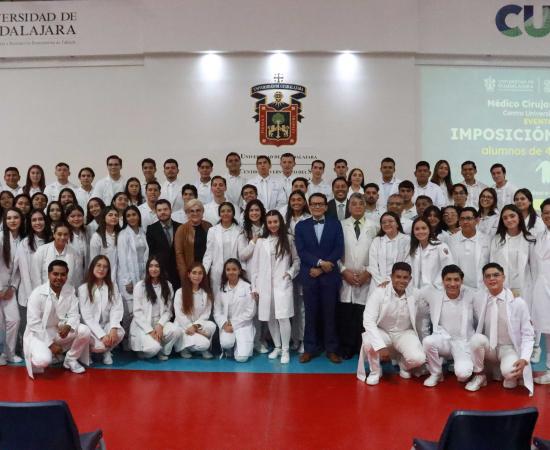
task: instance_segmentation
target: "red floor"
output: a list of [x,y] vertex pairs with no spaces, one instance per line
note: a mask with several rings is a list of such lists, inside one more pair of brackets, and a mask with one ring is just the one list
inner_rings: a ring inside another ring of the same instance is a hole
[[395,376],[385,379],[376,387],[369,387],[349,375],[295,375],[230,373],[226,374],[107,370],[89,370],[85,375],[74,375],[59,369],[50,369],[33,383],[22,368],[4,367],[0,370],[0,399],[8,401],[36,401],[52,399],[67,399],[80,431],[103,428],[108,450],[131,449],[240,449],[410,449],[412,436],[437,439],[450,411],[457,409],[501,409],[536,406],[540,413],[535,433],[550,438],[550,387],[537,387],[534,398],[529,398],[525,390],[504,391],[497,382],[477,393],[468,393],[451,377],[435,389],[424,388],[419,380],[403,380]]

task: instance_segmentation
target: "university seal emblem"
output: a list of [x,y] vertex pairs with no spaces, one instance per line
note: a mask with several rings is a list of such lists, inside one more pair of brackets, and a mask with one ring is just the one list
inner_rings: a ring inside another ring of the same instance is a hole
[[[278,146],[285,145],[294,145],[297,141],[297,125],[303,117],[301,113],[302,109],[300,100],[306,96],[306,88],[300,85],[288,83],[283,83],[283,77],[278,73],[274,78],[274,83],[256,85],[251,88],[251,97],[257,99],[254,118],[260,125],[259,135],[261,144]],[[289,94],[289,103],[285,97],[285,91],[295,92]],[[272,96],[272,101],[268,103],[269,94]]]

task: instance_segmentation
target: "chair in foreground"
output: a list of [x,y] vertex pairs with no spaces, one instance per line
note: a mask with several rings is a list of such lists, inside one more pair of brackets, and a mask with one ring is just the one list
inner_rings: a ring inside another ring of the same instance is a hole
[[533,440],[534,447],[539,450],[550,450],[550,440],[546,440],[538,437],[535,437]]
[[538,415],[537,409],[531,407],[517,410],[499,411],[454,411],[449,417],[438,442],[425,441],[417,438],[413,439],[413,449],[420,450],[462,450],[466,449],[473,450],[530,450],[532,435]]
[[29,450],[94,450],[98,448],[105,449],[101,429],[88,433],[79,434],[78,430],[67,404],[63,401],[49,401],[45,402],[32,402],[28,403],[22,402],[0,402],[0,450],[16,450],[20,449]]

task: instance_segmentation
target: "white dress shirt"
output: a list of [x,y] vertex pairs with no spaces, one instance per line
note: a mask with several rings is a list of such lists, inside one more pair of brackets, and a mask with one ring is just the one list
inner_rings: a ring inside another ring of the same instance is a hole
[[333,199],[333,195],[331,186],[327,183],[325,181],[321,180],[318,184],[314,184],[311,180],[308,186],[307,197],[309,198],[312,194],[317,193],[324,193],[327,198],[327,202]]
[[441,208],[447,204],[447,197],[438,185],[430,181],[424,186],[420,186],[416,181],[414,182],[415,192],[413,202],[415,202],[417,197],[421,195],[427,196],[431,198],[434,205]]
[[169,201],[171,205],[172,210],[175,211],[181,210],[183,207],[183,201],[181,191],[183,185],[177,178],[171,182],[167,180],[161,185],[160,199],[165,199]]

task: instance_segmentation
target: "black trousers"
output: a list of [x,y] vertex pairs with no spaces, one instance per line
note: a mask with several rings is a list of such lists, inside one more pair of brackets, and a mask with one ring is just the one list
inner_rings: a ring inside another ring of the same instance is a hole
[[364,331],[363,326],[363,314],[365,306],[360,304],[344,303],[339,302],[337,306],[337,317],[338,331],[340,346],[340,353],[344,356],[351,356],[359,353],[362,343],[362,339],[361,335]]

